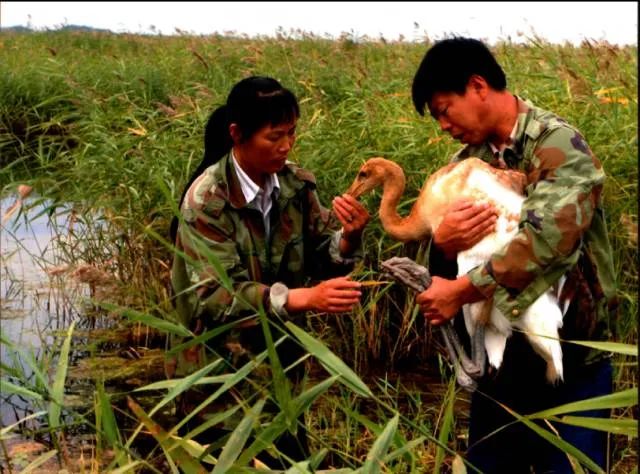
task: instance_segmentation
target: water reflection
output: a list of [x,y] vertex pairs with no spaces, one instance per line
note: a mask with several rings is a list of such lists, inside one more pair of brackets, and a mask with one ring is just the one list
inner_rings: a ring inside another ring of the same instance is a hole
[[[69,206],[59,206],[54,210],[50,201],[34,197],[27,199],[17,211],[9,216],[7,212],[16,200],[13,196],[0,200],[2,223],[0,229],[0,261],[1,265],[0,282],[0,326],[4,340],[26,354],[32,354],[36,360],[50,356],[53,345],[58,339],[52,336],[53,332],[67,329],[70,323],[78,315],[74,304],[88,293],[82,285],[63,284],[62,280],[47,273],[61,264],[59,239],[65,239],[69,233],[71,214]],[[29,414],[29,400],[20,396],[2,393],[0,406],[1,424],[5,426]],[[17,351],[5,344],[0,344],[0,359],[4,366],[22,370],[28,385],[35,384],[33,373],[22,357],[17,356]],[[11,382],[22,386],[18,378],[10,378]]]

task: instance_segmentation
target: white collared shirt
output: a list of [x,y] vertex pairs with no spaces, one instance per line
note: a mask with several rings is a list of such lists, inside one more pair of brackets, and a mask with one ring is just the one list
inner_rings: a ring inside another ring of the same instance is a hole
[[279,179],[275,173],[268,175],[263,189],[259,186],[247,175],[238,162],[232,150],[231,153],[232,162],[239,180],[242,191],[246,201],[249,206],[258,210],[262,213],[265,230],[265,234],[268,236],[270,232],[270,223],[269,214],[273,204],[272,198],[277,200],[280,190]]

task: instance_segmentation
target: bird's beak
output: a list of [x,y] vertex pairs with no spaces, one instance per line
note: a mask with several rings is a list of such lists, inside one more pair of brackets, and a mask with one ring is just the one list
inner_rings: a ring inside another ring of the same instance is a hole
[[364,188],[363,183],[356,181],[355,180],[346,192],[346,194],[348,194],[352,196],[357,199],[363,194],[364,190]]

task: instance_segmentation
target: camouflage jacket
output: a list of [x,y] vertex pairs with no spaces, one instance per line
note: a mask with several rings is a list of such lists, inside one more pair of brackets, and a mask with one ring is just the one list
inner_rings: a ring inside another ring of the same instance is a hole
[[493,297],[495,305],[508,317],[517,319],[524,310],[563,275],[568,276],[560,298],[570,300],[573,307],[566,316],[561,334],[562,339],[607,339],[611,337],[611,309],[615,307],[616,287],[613,266],[613,255],[608,237],[601,195],[605,174],[599,161],[593,154],[580,132],[556,115],[536,107],[530,102],[516,98],[518,105],[517,125],[513,142],[495,156],[489,144],[477,146],[468,145],[455,154],[452,162],[475,156],[495,166],[502,165],[525,172],[528,183],[517,234],[509,245],[493,255],[487,263],[470,271],[468,275],[476,288],[488,297]]
[[[176,309],[182,324],[196,335],[224,324],[243,319],[239,326],[216,340],[207,341],[206,346],[224,357],[235,357],[238,353],[251,354],[264,349],[264,342],[259,340],[262,334],[257,318],[257,309],[261,307],[272,317],[269,293],[270,285],[280,281],[290,288],[307,286],[313,281],[348,273],[356,259],[361,258],[360,249],[348,258],[341,258],[335,250],[341,234],[340,222],[318,201],[314,175],[289,161],[278,175],[280,192],[271,209],[270,237],[266,238],[262,213],[246,203],[235,171],[228,155],[197,178],[186,193],[181,210],[184,220],[179,224],[171,276]],[[203,344],[184,351],[167,362],[167,376],[186,375],[203,366],[206,360]],[[182,339],[174,338],[173,345],[180,343]]]

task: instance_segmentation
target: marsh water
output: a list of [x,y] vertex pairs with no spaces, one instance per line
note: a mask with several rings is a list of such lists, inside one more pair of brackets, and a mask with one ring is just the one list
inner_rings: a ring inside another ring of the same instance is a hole
[[[23,375],[9,379],[17,385],[35,387],[35,377],[27,358],[33,358],[35,365],[43,369],[50,377],[55,370],[57,352],[61,340],[57,335],[62,334],[74,320],[80,320],[83,299],[89,294],[86,285],[69,279],[62,279],[65,258],[61,255],[59,242],[68,235],[71,214],[68,206],[52,207],[50,202],[36,197],[30,198],[16,207],[16,197],[11,196],[0,200],[2,221],[0,232],[0,261],[1,265],[0,282],[0,320],[3,342],[0,346],[0,356],[3,367],[21,371]],[[2,426],[6,426],[22,418],[33,410],[29,397],[7,393],[3,391],[1,395],[0,413]],[[80,351],[73,351],[72,357],[77,357]]]

